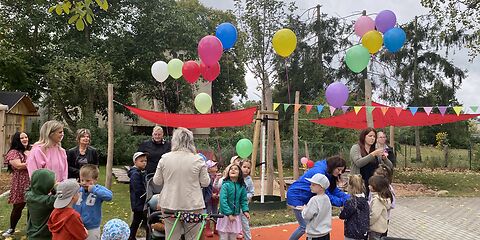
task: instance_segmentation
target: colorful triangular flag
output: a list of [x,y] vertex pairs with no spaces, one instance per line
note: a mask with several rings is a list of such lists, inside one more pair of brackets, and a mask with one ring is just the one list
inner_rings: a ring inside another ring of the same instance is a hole
[[472,113],[476,113],[478,109],[478,106],[470,106],[470,109],[474,112]]
[[410,112],[411,110],[412,116],[416,116],[415,115],[418,110],[418,107],[409,107]]
[[344,114],[345,113],[348,111],[348,110],[350,106],[342,106],[341,108]]
[[278,103],[273,103],[273,111],[275,111],[278,107],[280,104]]
[[329,106],[330,114],[333,115],[336,109],[335,107],[331,106]]
[[354,110],[357,115],[358,113],[362,108],[362,106],[354,106]]
[[298,112],[302,105],[300,104],[295,104],[294,107],[294,112]]
[[447,106],[440,106],[436,107],[438,108],[442,116],[445,115],[447,108]]
[[424,110],[427,115],[428,117],[431,112],[433,108],[434,107],[423,107]]
[[287,104],[285,103],[283,104],[284,106],[284,110],[286,113],[287,110],[291,104]]
[[454,106],[453,108],[455,112],[457,115],[458,117],[463,109],[463,106]]
[[322,105],[317,105],[317,110],[320,115],[323,110],[324,106]]
[[385,116],[386,112],[388,111],[389,107],[381,107],[381,110],[384,116]]
[[306,110],[306,112],[308,115],[311,110],[313,106],[314,105],[307,105],[305,106]]
[[369,114],[371,114],[375,108],[374,106],[366,106],[366,110],[367,110]]
[[401,107],[395,107],[395,109],[397,116],[399,116],[403,110],[403,108]]

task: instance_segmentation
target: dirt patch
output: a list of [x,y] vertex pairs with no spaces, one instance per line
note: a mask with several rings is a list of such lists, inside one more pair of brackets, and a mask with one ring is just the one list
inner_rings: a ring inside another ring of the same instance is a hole
[[9,190],[10,190],[10,188],[11,174],[8,174],[4,172],[0,173],[0,194],[5,192]]
[[437,192],[433,190],[426,187],[425,185],[421,184],[410,184],[392,183],[394,190],[397,197],[420,196],[433,196],[437,194]]

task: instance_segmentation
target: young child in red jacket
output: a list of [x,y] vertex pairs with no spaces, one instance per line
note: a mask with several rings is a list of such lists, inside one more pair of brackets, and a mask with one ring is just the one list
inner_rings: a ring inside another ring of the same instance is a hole
[[62,240],[66,239],[79,240],[87,239],[88,233],[84,226],[79,213],[73,209],[73,205],[79,200],[79,192],[80,186],[75,179],[67,179],[59,184],[57,188],[57,193],[53,211],[52,212],[48,221],[48,227],[52,234],[52,240]]

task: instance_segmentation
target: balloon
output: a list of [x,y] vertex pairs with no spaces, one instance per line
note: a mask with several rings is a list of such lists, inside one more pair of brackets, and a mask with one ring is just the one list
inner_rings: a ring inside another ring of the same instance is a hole
[[200,68],[198,64],[194,61],[190,60],[190,61],[185,62],[182,67],[182,72],[184,79],[188,82],[192,84],[196,82],[198,79],[200,75]]
[[168,68],[168,72],[172,78],[177,79],[181,77],[182,76],[182,72],[183,62],[180,60],[175,58],[169,61],[167,66]]
[[384,10],[377,15],[375,19],[375,23],[377,30],[383,33],[384,33],[395,26],[396,24],[396,16],[392,11],[388,10]]
[[347,50],[345,60],[347,65],[349,69],[356,73],[358,73],[362,71],[366,68],[368,64],[370,59],[370,55],[367,49],[361,45],[356,45]]
[[308,162],[308,158],[304,157],[301,158],[301,163],[304,164],[306,164]]
[[327,87],[326,92],[326,99],[330,106],[332,106],[336,108],[340,108],[345,104],[348,99],[349,93],[348,89],[343,83],[339,82],[334,82]]
[[217,26],[216,31],[216,36],[221,42],[224,50],[226,50],[232,48],[235,43],[237,39],[237,34],[238,36],[237,30],[233,24],[226,22]]
[[400,28],[395,27],[385,32],[384,37],[384,42],[385,46],[390,52],[394,53],[396,52],[402,47],[406,40],[406,35],[404,31]]
[[200,68],[201,74],[205,80],[209,81],[210,82],[214,81],[219,75],[220,73],[220,64],[217,62],[216,64],[212,65],[209,66],[202,62],[200,64]]
[[297,43],[297,39],[295,34],[292,30],[284,28],[284,29],[279,30],[275,33],[273,37],[272,42],[273,47],[277,54],[283,57],[287,57],[292,54],[296,47]]
[[369,53],[373,54],[379,51],[381,48],[383,44],[383,38],[380,32],[373,30],[364,34],[362,38],[362,45],[366,48],[368,49]]
[[211,96],[205,93],[200,93],[195,97],[194,102],[195,107],[200,113],[204,114],[209,112],[211,108],[212,104],[212,101]]
[[314,166],[314,162],[312,160],[308,160],[307,165],[306,163],[307,167],[308,168],[313,168]]
[[360,37],[361,37],[366,33],[369,31],[374,30],[375,30],[375,23],[370,17],[366,16],[360,16],[355,23],[354,28],[355,34]]
[[223,47],[221,42],[217,37],[210,35],[204,37],[199,41],[198,48],[198,54],[200,58],[204,63],[208,65],[212,65],[218,62],[220,59],[222,55],[223,51]]
[[253,143],[248,139],[244,139],[246,138],[239,140],[236,145],[236,151],[239,157],[243,158],[247,158],[252,152]]
[[151,67],[151,73],[154,78],[159,82],[163,82],[167,79],[169,75],[168,72],[167,63],[166,63],[163,61],[156,61]]

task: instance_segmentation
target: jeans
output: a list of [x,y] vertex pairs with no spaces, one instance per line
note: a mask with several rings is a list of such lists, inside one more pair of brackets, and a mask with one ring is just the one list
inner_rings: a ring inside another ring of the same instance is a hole
[[306,223],[302,216],[302,211],[297,209],[293,209],[293,211],[297,220],[299,224],[299,226],[292,234],[289,239],[290,240],[297,240],[304,235],[306,227]]
[[246,240],[250,240],[252,239],[251,234],[249,223],[249,221],[246,216],[242,213],[241,216],[242,227],[244,238]]

